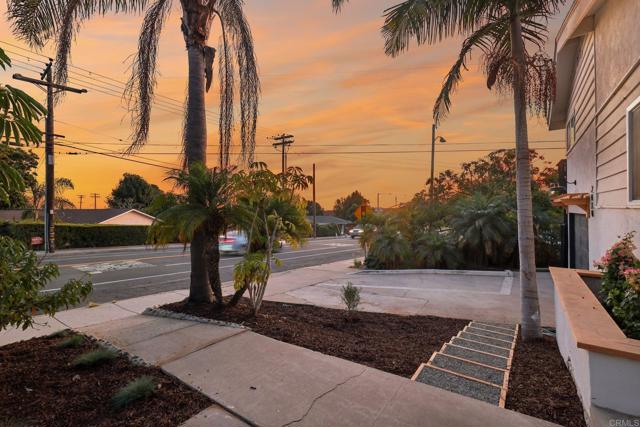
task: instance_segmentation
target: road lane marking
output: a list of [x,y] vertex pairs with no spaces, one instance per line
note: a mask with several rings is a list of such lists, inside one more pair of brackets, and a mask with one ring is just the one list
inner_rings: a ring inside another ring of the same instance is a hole
[[[312,254],[294,257],[278,257],[277,254],[275,256],[283,261],[293,260],[303,258],[327,255],[337,254],[347,252],[352,252],[354,249],[347,249],[349,250],[334,251],[317,254]],[[186,263],[179,263],[163,265],[166,267],[175,266],[190,265],[190,261]],[[300,253],[298,252],[287,252],[290,253]],[[238,258],[239,261],[242,258]],[[299,251],[302,252],[304,251]]]

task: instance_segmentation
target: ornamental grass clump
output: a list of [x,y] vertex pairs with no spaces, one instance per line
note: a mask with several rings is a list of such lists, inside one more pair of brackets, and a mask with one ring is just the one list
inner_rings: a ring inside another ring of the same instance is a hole
[[600,293],[606,308],[627,337],[640,340],[640,261],[633,253],[636,248],[633,242],[634,232],[625,235],[619,242],[615,243],[595,265],[603,274],[602,285]]
[[137,401],[148,397],[154,393],[156,386],[153,378],[149,376],[143,376],[130,382],[124,387],[122,388],[112,397],[111,402],[112,406],[116,409],[121,409],[128,406]]
[[64,340],[57,344],[56,347],[60,349],[71,348],[76,348],[82,345],[85,341],[83,336],[81,335],[72,335]]
[[74,359],[71,366],[78,368],[85,368],[94,367],[105,363],[114,359],[118,356],[117,352],[111,349],[98,349],[81,355]]

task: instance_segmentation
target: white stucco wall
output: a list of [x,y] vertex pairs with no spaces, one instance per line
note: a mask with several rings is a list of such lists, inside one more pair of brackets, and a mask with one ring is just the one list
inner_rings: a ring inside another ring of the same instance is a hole
[[130,211],[123,214],[110,219],[103,222],[100,224],[117,225],[143,225],[148,226],[153,223],[153,219],[149,217],[134,211]]

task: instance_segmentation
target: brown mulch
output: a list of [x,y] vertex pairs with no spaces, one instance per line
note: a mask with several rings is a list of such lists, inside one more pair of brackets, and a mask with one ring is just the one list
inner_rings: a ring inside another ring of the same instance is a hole
[[510,373],[509,387],[507,395],[506,408],[568,427],[582,427],[586,426],[582,407],[571,375],[565,365],[554,338],[545,336],[543,340],[534,342],[525,342],[518,340]]
[[[84,369],[71,367],[71,362],[79,355],[99,347],[87,338],[80,347],[61,349],[55,346],[66,337],[41,337],[0,347],[0,425],[41,426],[176,426],[212,404],[208,398],[194,391],[156,368],[133,365],[124,355],[98,366]],[[150,397],[136,402],[121,410],[112,409],[110,402],[112,396],[130,381],[145,375],[153,377],[157,386],[156,390]]]
[[405,377],[411,377],[422,362],[426,362],[434,351],[438,351],[444,343],[459,332],[469,322],[464,320],[442,318],[431,316],[402,316],[383,313],[357,312],[353,321],[347,321],[345,311],[308,305],[287,304],[278,302],[264,301],[260,312],[257,317],[253,317],[246,300],[242,300],[237,307],[220,312],[213,310],[210,304],[198,305],[181,302],[166,305],[161,308],[207,318],[243,324],[260,334],[282,341],[341,358]]

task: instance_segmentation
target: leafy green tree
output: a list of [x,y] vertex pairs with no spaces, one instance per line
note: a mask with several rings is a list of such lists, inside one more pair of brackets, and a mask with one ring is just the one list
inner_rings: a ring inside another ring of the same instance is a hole
[[432,231],[425,231],[420,234],[411,237],[411,248],[416,260],[416,265],[420,268],[444,268],[451,269],[456,268],[460,265],[462,258],[454,235],[448,232]]
[[28,207],[28,201],[24,192],[25,188],[29,188],[37,183],[36,177],[37,175],[36,171],[38,164],[38,156],[30,150],[28,151],[2,143],[0,143],[0,164],[4,164],[6,168],[11,168],[15,177],[19,180],[19,185],[15,185],[10,189],[6,188],[6,200],[0,200],[0,208],[7,209],[7,208],[22,209]]
[[166,193],[162,193],[156,196],[148,207],[143,211],[146,213],[153,216],[156,216],[168,209],[177,205],[183,201],[181,196],[171,192]]
[[42,292],[46,285],[53,279],[59,276],[58,267],[54,264],[46,264],[42,265],[33,251],[28,250],[25,244],[5,236],[0,236],[0,293],[0,331],[12,326],[18,328],[26,329],[34,325],[33,315],[39,312],[52,316],[63,307],[67,308],[80,302],[90,294],[92,287],[90,282],[82,280],[72,280],[66,283],[58,292]]
[[[219,112],[219,166],[228,167],[232,136],[234,132],[235,112],[239,110],[239,139],[243,161],[249,163],[253,161],[260,85],[251,29],[243,10],[244,2],[240,0],[180,0],[181,17],[180,24],[186,46],[188,73],[185,122],[183,137],[184,164],[188,168],[197,165],[207,165],[207,120],[205,96],[213,82],[215,49],[207,45],[214,24],[218,18],[221,39],[218,68],[220,105]],[[130,68],[131,74],[123,96],[129,101],[132,131],[130,153],[138,151],[148,140],[152,107],[158,74],[157,63],[160,37],[163,26],[168,20],[172,7],[172,0],[128,0],[84,1],[8,0],[7,14],[14,34],[34,47],[40,48],[49,42],[55,42],[57,49],[55,64],[55,79],[57,83],[65,83],[68,75],[67,69],[71,48],[83,23],[92,18],[112,13],[125,14],[144,13],[137,49]],[[204,248],[198,246],[209,238],[201,234],[194,236],[192,243],[192,257],[201,257],[193,262],[190,289],[197,293],[193,299],[207,299],[207,277],[197,270],[206,264]],[[234,108],[236,93],[239,97],[239,108]],[[196,234],[205,232],[205,228],[199,228]]]
[[[546,24],[550,16],[557,12],[565,0],[456,0],[440,1],[406,0],[385,11],[385,23],[382,30],[387,54],[395,56],[408,49],[411,40],[415,39],[418,44],[434,44],[447,37],[465,36],[459,56],[447,75],[434,107],[433,117],[436,124],[450,111],[452,94],[462,80],[462,72],[467,69],[467,61],[473,50],[480,50],[488,88],[511,94],[514,100],[516,151],[517,206],[522,317],[522,335],[525,340],[542,338],[536,275],[535,246],[527,120],[527,109],[537,114],[546,114],[555,92],[555,72],[553,61],[542,51],[548,35]],[[337,9],[347,0],[332,0],[333,7]],[[539,52],[530,54],[529,47],[537,48]]]
[[234,285],[236,292],[228,304],[234,306],[245,292],[249,291],[249,298],[255,315],[259,311],[269,278],[274,264],[279,264],[279,261],[273,254],[276,243],[283,240],[293,246],[301,245],[305,238],[311,234],[311,227],[306,220],[304,199],[294,194],[295,189],[308,186],[311,180],[301,172],[302,181],[283,181],[281,175],[276,175],[267,169],[265,163],[253,163],[248,172],[238,174],[239,195],[236,225],[247,233],[249,242],[249,249],[243,260],[234,268]]
[[[310,200],[306,201],[306,212],[309,216],[313,215],[314,202]],[[316,202],[315,204],[316,210],[316,214],[319,215],[323,215],[325,214],[324,210],[320,204]]]
[[112,208],[123,208],[143,210],[150,206],[154,200],[163,193],[156,184],[150,184],[142,177],[136,174],[124,173],[116,187],[112,190],[111,194],[107,199],[108,206]]
[[[149,241],[156,245],[163,245],[177,240],[185,244],[190,243],[191,269],[192,276],[189,300],[196,303],[210,303],[215,299],[217,305],[222,306],[223,302],[219,269],[220,256],[218,238],[226,229],[229,219],[234,217],[234,204],[237,188],[232,168],[216,168],[208,169],[202,164],[195,164],[188,170],[178,170],[170,172],[167,179],[173,182],[176,188],[184,192],[184,198],[181,203],[160,213],[149,230]],[[204,288],[201,283],[207,284]]]
[[337,217],[348,220],[355,221],[356,219],[355,213],[356,209],[362,205],[366,200],[360,192],[357,190],[345,197],[337,199],[334,205],[334,215]]

